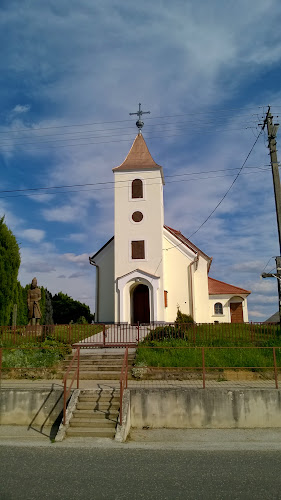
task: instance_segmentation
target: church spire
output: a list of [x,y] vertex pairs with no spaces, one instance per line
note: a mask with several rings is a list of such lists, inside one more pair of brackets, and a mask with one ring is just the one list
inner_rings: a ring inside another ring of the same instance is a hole
[[113,168],[113,172],[124,171],[136,171],[160,169],[162,178],[163,180],[163,174],[162,167],[155,162],[150,153],[147,146],[145,140],[140,132],[136,137],[128,154],[123,163],[117,167]]

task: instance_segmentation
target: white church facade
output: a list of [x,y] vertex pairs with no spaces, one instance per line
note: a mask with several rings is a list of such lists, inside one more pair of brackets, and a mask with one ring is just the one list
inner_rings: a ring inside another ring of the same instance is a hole
[[163,169],[154,161],[140,132],[137,136],[124,162],[119,166],[113,169],[115,181],[115,223],[114,236],[97,252],[89,260],[96,268],[96,322],[109,323],[126,323],[130,324],[160,322],[175,322],[178,307],[182,313],[190,314],[196,323],[231,322],[248,322],[247,297],[251,292],[208,277],[212,259],[203,252],[176,230],[164,225],[164,215],[163,192],[164,180]]

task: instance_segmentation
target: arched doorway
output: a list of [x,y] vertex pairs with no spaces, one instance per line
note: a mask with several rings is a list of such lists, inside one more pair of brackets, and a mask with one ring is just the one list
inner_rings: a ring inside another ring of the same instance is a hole
[[149,287],[143,284],[139,284],[133,289],[132,294],[132,321],[134,324],[141,323],[150,323],[150,316],[149,293]]

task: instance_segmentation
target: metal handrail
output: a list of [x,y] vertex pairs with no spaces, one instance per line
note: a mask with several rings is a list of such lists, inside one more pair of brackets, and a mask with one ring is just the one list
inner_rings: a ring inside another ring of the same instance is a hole
[[[177,347],[171,346],[146,346],[142,345],[139,349],[160,349],[164,350],[169,349],[180,349],[178,350],[187,349],[196,349],[194,350],[200,349],[202,354],[202,381],[203,389],[207,388],[206,387],[206,370],[211,369],[274,369],[274,374],[275,386],[278,390],[278,368],[276,360],[276,349],[281,349],[281,347],[269,347],[247,346],[202,346],[181,346]],[[205,350],[208,349],[260,349],[258,350],[272,349],[273,359],[273,366],[253,366],[255,367],[247,366],[212,366],[206,367],[205,358]],[[181,368],[182,369],[194,369],[198,370],[201,367],[183,366],[170,367],[152,366],[147,366],[147,368],[158,370],[161,369],[163,370],[168,369],[168,370]]]
[[[76,377],[77,383],[77,389],[79,389],[79,379],[80,357],[80,346],[76,346],[76,351],[73,357],[66,373],[64,376],[63,381],[64,390],[63,409],[63,425],[65,425],[66,421],[66,408],[67,400],[71,390],[71,389]],[[77,357],[77,367],[73,374],[69,388],[67,390],[67,381],[68,375],[73,365]]]
[[128,345],[125,350],[125,353],[121,372],[120,379],[120,425],[122,425],[123,409],[123,396],[124,388],[127,389],[128,383]]

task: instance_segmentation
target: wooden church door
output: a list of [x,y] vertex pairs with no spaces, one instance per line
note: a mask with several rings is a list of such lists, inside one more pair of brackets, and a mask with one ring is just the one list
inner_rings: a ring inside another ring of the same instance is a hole
[[239,303],[230,303],[230,307],[231,321],[233,323],[243,323],[243,311],[242,304],[241,302]]
[[140,284],[134,289],[133,294],[133,324],[142,323],[150,323],[150,318],[149,295],[149,290],[146,285]]

